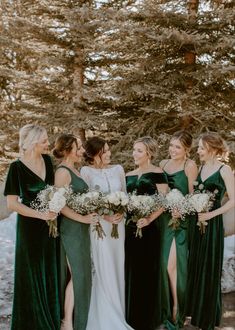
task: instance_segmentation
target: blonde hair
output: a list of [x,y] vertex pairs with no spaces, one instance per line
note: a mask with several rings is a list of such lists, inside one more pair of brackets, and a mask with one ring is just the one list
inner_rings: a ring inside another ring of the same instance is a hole
[[226,143],[218,133],[214,132],[208,132],[201,135],[200,138],[204,147],[210,152],[212,152],[214,151],[216,156],[218,156],[226,160],[228,156],[229,151],[228,147]]
[[139,143],[143,143],[146,148],[147,153],[150,157],[151,160],[155,157],[157,152],[158,152],[158,146],[157,141],[153,138],[149,136],[143,136],[145,137],[141,137],[134,141],[134,144]]
[[20,129],[19,134],[19,148],[21,153],[23,153],[27,150],[33,149],[35,145],[35,144],[39,142],[41,136],[45,133],[46,133],[46,129],[45,128],[38,125],[31,124],[27,124]]

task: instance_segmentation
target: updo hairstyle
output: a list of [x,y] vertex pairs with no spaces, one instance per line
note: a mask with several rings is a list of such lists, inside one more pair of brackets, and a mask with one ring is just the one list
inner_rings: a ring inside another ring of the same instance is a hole
[[35,146],[40,140],[41,136],[45,133],[46,133],[46,129],[45,128],[38,125],[31,124],[27,124],[20,129],[19,134],[19,148],[21,153],[23,153],[28,150],[33,150],[33,149]]
[[188,132],[184,130],[181,130],[176,132],[172,135],[171,140],[179,140],[184,148],[185,148],[187,156],[189,156],[189,153],[192,146],[193,140],[193,139],[192,135]]
[[158,151],[158,146],[157,141],[153,138],[149,136],[143,136],[145,137],[141,137],[134,141],[134,146],[137,143],[143,143],[146,148],[147,153],[152,161],[155,158]]
[[226,143],[218,133],[214,132],[208,132],[201,135],[200,138],[204,147],[210,152],[215,154],[215,156],[222,157],[220,158],[226,159],[228,155],[229,151],[228,147]]
[[93,136],[95,137],[88,138],[85,143],[84,146],[85,151],[84,154],[84,158],[87,163],[92,164],[94,163],[94,158],[97,154],[98,155],[101,157],[104,152],[104,147],[107,142],[103,139],[97,136]]
[[74,142],[78,147],[77,141],[77,137],[72,134],[60,134],[62,135],[58,136],[55,142],[55,146],[53,150],[53,155],[58,159],[64,158],[67,155],[71,152]]

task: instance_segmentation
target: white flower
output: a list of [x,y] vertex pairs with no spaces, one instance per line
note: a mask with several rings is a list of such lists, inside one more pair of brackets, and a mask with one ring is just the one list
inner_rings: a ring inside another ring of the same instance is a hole
[[198,193],[194,194],[189,197],[189,201],[191,205],[192,205],[196,212],[198,212],[198,213],[207,211],[209,204],[211,196],[209,194],[205,193]]
[[204,187],[203,183],[202,185],[201,183],[198,187],[199,190],[202,190]]
[[56,191],[54,194],[53,198],[48,202],[50,211],[52,211],[56,213],[59,213],[61,210],[66,204],[66,199],[63,194],[60,193],[63,191]]

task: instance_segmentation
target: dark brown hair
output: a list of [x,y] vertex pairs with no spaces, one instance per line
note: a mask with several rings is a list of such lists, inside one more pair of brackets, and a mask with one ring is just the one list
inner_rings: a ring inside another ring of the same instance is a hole
[[77,137],[72,134],[60,134],[62,135],[58,136],[55,142],[55,146],[53,150],[53,155],[58,159],[64,158],[66,155],[70,153],[73,147],[73,143],[75,143],[77,146]]
[[220,135],[218,133],[214,132],[208,132],[201,135],[200,138],[202,141],[202,143],[204,146],[208,151],[214,151],[216,156],[220,156],[225,159],[228,155],[228,149],[227,145]]
[[176,132],[172,135],[171,140],[174,139],[178,139],[186,150],[188,153],[192,147],[193,139],[192,135],[188,132],[184,130],[181,130]]
[[89,164],[93,164],[94,161],[94,157],[99,154],[100,156],[102,155],[104,151],[104,147],[107,142],[103,139],[97,136],[93,136],[95,137],[88,138],[84,145],[84,149],[85,149],[84,155],[85,161],[89,163]]

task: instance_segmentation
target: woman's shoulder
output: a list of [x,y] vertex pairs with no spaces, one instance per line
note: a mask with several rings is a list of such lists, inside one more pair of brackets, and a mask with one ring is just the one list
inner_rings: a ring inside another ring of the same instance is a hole
[[138,174],[137,170],[133,170],[128,172],[127,171],[126,176],[131,176],[138,175]]
[[163,169],[169,160],[170,159],[164,159],[160,161],[159,166],[162,170]]
[[161,167],[155,166],[154,166],[151,171],[151,172],[155,173],[159,173],[160,174],[164,173],[163,169]]

